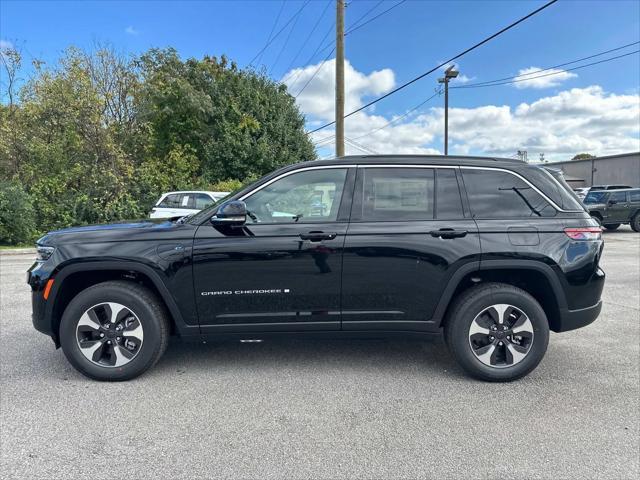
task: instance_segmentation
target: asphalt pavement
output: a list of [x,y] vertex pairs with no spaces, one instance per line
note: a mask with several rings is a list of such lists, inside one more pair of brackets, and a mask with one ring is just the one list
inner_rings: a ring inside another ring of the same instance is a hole
[[75,371],[47,337],[31,328],[29,289],[24,276],[33,259],[30,254],[0,256],[0,478],[157,478],[535,478],[636,479],[640,471],[640,235],[623,226],[618,232],[605,232],[606,244],[602,266],[608,275],[601,318],[584,329],[552,335],[545,359],[530,376],[510,384],[483,383],[466,377],[448,354],[442,341],[368,340],[276,340],[259,344],[223,343],[191,344],[173,341],[162,360],[144,376],[126,383],[93,382]]

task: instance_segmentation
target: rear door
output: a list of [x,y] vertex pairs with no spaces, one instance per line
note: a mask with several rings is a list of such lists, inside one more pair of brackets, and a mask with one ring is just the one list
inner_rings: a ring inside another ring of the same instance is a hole
[[351,218],[344,248],[342,302],[343,330],[433,330],[439,322],[435,316],[438,303],[451,276],[466,264],[479,260],[480,248],[477,227],[462,201],[458,169],[453,167],[449,168],[393,165],[386,166],[366,165],[358,168]]

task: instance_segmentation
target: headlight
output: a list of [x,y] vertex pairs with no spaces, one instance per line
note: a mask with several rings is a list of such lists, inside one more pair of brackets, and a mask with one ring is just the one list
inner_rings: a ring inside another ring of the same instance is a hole
[[45,261],[49,259],[56,249],[53,247],[41,246],[37,246],[37,260],[40,261]]

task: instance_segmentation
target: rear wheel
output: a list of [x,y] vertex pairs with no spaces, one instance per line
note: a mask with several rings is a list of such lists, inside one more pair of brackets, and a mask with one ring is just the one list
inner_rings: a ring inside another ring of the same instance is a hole
[[66,357],[75,368],[88,377],[99,380],[115,381],[128,380],[140,375],[156,363],[166,349],[169,335],[169,319],[164,307],[150,290],[139,284],[123,281],[112,281],[94,285],[79,293],[66,308],[60,326],[60,342]]
[[598,222],[599,225],[602,225],[602,217],[600,215],[596,214],[591,214],[591,217]]
[[614,224],[606,224],[605,223],[604,228],[608,230],[613,231],[619,228],[621,224],[620,223],[616,223]]
[[548,322],[544,310],[532,296],[523,290],[508,284],[488,283],[471,289],[463,293],[454,305],[445,325],[445,340],[452,354],[463,369],[472,376],[486,381],[510,381],[523,377],[536,368],[546,352],[549,336]]
[[630,224],[632,229],[636,232],[640,232],[640,212],[637,212],[632,218]]

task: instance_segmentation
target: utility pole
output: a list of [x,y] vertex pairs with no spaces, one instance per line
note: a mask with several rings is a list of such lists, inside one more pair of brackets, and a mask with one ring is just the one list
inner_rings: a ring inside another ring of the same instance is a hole
[[459,72],[455,70],[453,64],[445,70],[445,77],[438,79],[438,83],[444,83],[445,97],[444,124],[444,156],[448,155],[448,86],[450,79],[455,78],[459,75]]
[[345,100],[344,85],[344,20],[345,0],[336,0],[336,87],[335,94],[336,146],[336,156],[341,157],[345,155],[344,131],[344,104]]

